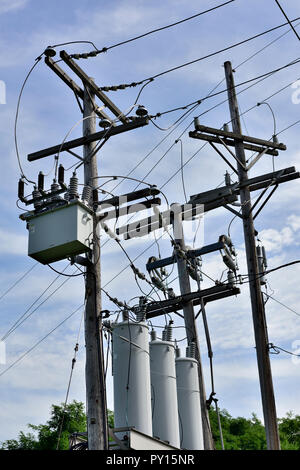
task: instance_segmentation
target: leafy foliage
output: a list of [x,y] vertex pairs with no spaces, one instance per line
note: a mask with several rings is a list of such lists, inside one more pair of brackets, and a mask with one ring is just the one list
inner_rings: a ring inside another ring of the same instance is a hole
[[[86,432],[86,416],[84,410],[84,404],[81,402],[74,401],[67,406],[65,412],[63,404],[51,406],[51,417],[45,424],[35,425],[29,424],[28,427],[32,432],[25,433],[21,431],[17,439],[13,439],[5,441],[0,448],[3,450],[56,450],[59,432],[63,416],[63,423],[61,436],[59,446],[60,451],[69,449],[69,435],[75,432]],[[249,420],[243,417],[234,418],[225,410],[221,410],[220,415],[224,445],[226,450],[266,450],[265,428],[254,413]],[[279,428],[281,443],[282,450],[300,450],[300,415],[295,415],[290,411],[284,418],[279,419]],[[215,410],[210,408],[209,415],[214,439],[217,451],[222,448],[218,423],[218,418]],[[112,411],[108,410],[108,421],[110,427],[114,428],[114,416]]]
[[28,427],[35,432],[35,434],[31,433],[24,434],[21,430],[17,440],[8,440],[3,443],[1,449],[4,450],[56,450],[61,423],[63,417],[63,422],[61,436],[59,444],[59,450],[67,450],[69,447],[69,435],[75,432],[86,432],[86,416],[84,410],[84,404],[81,402],[74,401],[67,405],[64,412],[64,405],[52,405],[51,410],[51,416],[46,424],[35,425],[29,424]]
[[[220,415],[224,446],[226,450],[266,450],[266,445],[265,430],[263,425],[254,413],[250,419],[242,417],[233,418],[226,410],[221,410]],[[285,418],[279,419],[279,427],[281,446],[282,450],[300,450],[300,416],[289,412]],[[209,413],[211,425],[216,447],[216,449],[222,449],[217,415],[215,410],[211,409]]]

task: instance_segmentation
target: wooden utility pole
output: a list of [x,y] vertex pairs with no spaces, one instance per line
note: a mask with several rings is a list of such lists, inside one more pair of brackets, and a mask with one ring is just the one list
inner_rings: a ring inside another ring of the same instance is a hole
[[[240,185],[240,192],[241,210],[243,221],[244,234],[248,271],[250,292],[256,347],[263,410],[267,442],[267,448],[271,450],[279,450],[280,446],[273,386],[268,344],[269,344],[265,314],[264,304],[261,291],[257,258],[255,239],[255,232],[253,223],[251,197],[249,187],[247,184],[248,178],[248,172],[246,168],[246,161],[244,148],[244,144],[242,138],[235,138],[235,151],[238,162],[237,168]],[[231,116],[233,133],[242,136],[242,133],[237,100],[231,63],[225,62],[225,71],[228,93],[229,106]]]
[[[93,240],[92,259],[87,263],[86,274],[86,299],[85,322],[86,366],[86,384],[87,418],[88,444],[89,450],[104,450],[108,449],[108,435],[107,420],[106,397],[104,373],[102,329],[100,312],[101,308],[100,248],[99,231],[95,215],[93,215]],[[97,178],[98,174],[97,163],[97,153],[95,153],[96,142],[91,142],[84,145],[84,181],[85,185],[92,186],[93,189],[97,187]],[[96,120],[94,96],[91,90],[86,86],[84,90],[83,112],[83,135],[87,136],[96,132]]]
[[[186,333],[188,345],[192,342],[196,344],[196,358],[198,362],[198,371],[201,409],[204,446],[204,450],[213,450],[214,446],[206,402],[206,395],[202,368],[199,343],[196,325],[193,302],[189,301],[184,304],[183,309]],[[183,230],[181,205],[172,203],[171,208],[173,211],[173,233],[176,244],[181,250],[185,251],[186,249]],[[180,291],[182,295],[191,293],[190,279],[185,258],[178,256],[177,257],[177,265],[180,287]]]

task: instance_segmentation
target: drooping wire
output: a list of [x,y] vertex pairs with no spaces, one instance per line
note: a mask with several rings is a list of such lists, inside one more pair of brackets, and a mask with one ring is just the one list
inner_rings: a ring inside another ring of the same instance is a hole
[[82,324],[84,315],[84,308],[83,311],[81,318],[76,341],[74,350],[74,354],[72,360],[71,369],[68,383],[66,395],[64,404],[62,412],[62,417],[59,429],[57,444],[56,451],[57,449],[58,451],[60,442],[62,431],[65,415],[71,384],[74,368],[76,361],[77,354],[79,346],[79,338]]
[[[33,311],[30,312],[31,308],[35,305],[50,288],[56,281],[60,276],[61,274],[55,277],[55,278],[47,287],[25,311],[14,323],[4,335],[2,336],[1,341],[3,341],[14,331],[22,324],[34,313],[50,298],[66,283],[64,282],[59,286],[47,297],[38,305],[36,307]],[[64,271],[68,268],[68,264],[64,269]],[[28,315],[26,316],[27,313]]]
[[178,139],[174,142],[177,143],[179,140],[180,144],[180,153],[181,171],[181,177],[182,185],[185,201],[187,204],[188,202],[185,185],[184,177],[184,173],[183,168],[184,168],[183,161],[183,144],[182,139]]
[[[184,63],[161,72],[151,76],[139,81],[128,84],[122,84],[122,89],[129,87],[140,85],[150,80],[153,80],[167,74],[180,69],[214,56],[239,46],[278,29],[290,23],[286,22],[282,24],[264,31],[246,39],[211,53],[201,57],[188,62]],[[105,91],[112,87],[100,87]],[[291,21],[294,22],[300,19],[300,16]],[[118,86],[114,86],[113,88],[118,88]]]
[[[184,167],[185,166],[207,145],[207,141],[184,163]],[[174,174],[169,177],[169,179],[159,188],[161,189],[165,187],[181,170],[181,168],[179,168]],[[200,117],[214,109],[224,103],[228,101],[226,99],[209,109],[199,115],[198,117]],[[253,84],[237,93],[237,95],[258,84],[256,83]],[[249,112],[257,106],[258,105],[255,105],[243,112],[244,115]],[[260,79],[261,82],[272,75],[267,75]],[[297,124],[300,121],[296,121],[293,125]],[[286,88],[287,87],[285,87],[278,91],[279,92]],[[228,124],[232,121],[228,121],[227,124]],[[191,122],[188,127],[193,123]],[[266,98],[263,100],[266,101]],[[279,135],[279,133],[276,134]],[[275,73],[277,72],[272,72]],[[268,99],[271,97],[267,98]]]
[[299,313],[293,309],[286,305],[280,301],[276,299],[271,295],[267,293],[263,292],[263,296],[264,294],[268,299],[271,298],[271,299],[287,309],[288,310],[295,314],[296,315],[300,317],[300,313]]
[[107,47],[103,47],[101,50],[97,49],[95,45],[93,44],[96,50],[96,54],[95,52],[84,54],[73,54],[71,57],[78,59],[82,58],[93,57],[101,53],[105,53],[109,50],[120,46],[137,40],[147,36],[158,32],[178,25],[191,20],[195,18],[215,10],[228,4],[233,2],[235,0],[230,0],[216,6],[191,16],[183,19],[176,22],[150,31],[137,36],[127,40],[123,41]]
[[23,359],[38,346],[63,324],[70,318],[76,314],[80,309],[84,307],[84,304],[83,304],[79,307],[69,315],[61,322],[42,338],[38,341],[30,348],[23,354],[18,358],[3,371],[0,373],[0,377],[2,376],[12,368]]
[[40,61],[42,57],[42,55],[40,55],[40,56],[36,58],[34,63],[33,65],[26,76],[21,88],[18,98],[14,124],[14,140],[16,153],[19,169],[20,169],[21,177],[25,179],[28,183],[32,183],[35,184],[35,182],[28,179],[25,175],[22,166],[19,151],[18,145],[17,130],[18,119],[21,100],[25,86],[31,74],[37,65]]
[[280,352],[281,351],[294,356],[299,357],[300,357],[300,354],[296,354],[285,349],[278,346],[276,346],[272,343],[270,343],[268,344],[269,350],[272,349],[275,351],[275,354],[279,354]]
[[14,282],[14,284],[7,289],[0,297],[0,300],[2,300],[10,291],[26,277],[39,263],[37,262],[27,270],[18,280]]

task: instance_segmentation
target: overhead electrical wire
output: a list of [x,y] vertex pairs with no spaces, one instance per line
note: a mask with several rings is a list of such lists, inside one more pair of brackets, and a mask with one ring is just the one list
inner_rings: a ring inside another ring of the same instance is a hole
[[[286,23],[284,24],[279,26],[274,29],[278,29],[278,28],[283,26],[287,24]],[[274,73],[275,71],[271,72],[270,71],[267,75],[267,77],[270,73]],[[278,38],[273,41],[272,42],[273,44],[276,40],[280,39]],[[300,19],[298,18],[292,21],[297,21],[295,20]],[[187,161],[184,166],[188,163]],[[284,35],[279,36],[281,37]],[[253,56],[252,54],[251,59]],[[266,33],[267,32],[263,33],[266,34]],[[278,69],[275,70],[278,71]],[[269,30],[268,32],[270,32]],[[266,45],[265,47],[267,47]],[[133,169],[132,171],[134,171]],[[198,102],[197,103],[198,105]]]
[[[31,309],[42,297],[50,288],[56,281],[61,276],[56,276],[55,278],[34,301],[25,311],[12,326],[4,335],[1,339],[2,342],[6,337],[7,337],[10,332],[19,322]],[[64,268],[64,271],[68,268],[69,264]]]
[[[254,276],[247,274],[240,275],[241,279],[244,278],[243,281],[244,283],[253,281],[254,279],[258,279],[266,275],[281,269],[295,265],[300,263],[300,260],[296,260],[291,262],[290,262],[265,271],[264,272],[259,274],[256,276]],[[245,281],[246,278],[251,278],[251,280]]]
[[[110,88],[117,89],[121,86],[123,89],[127,87],[131,87],[143,84],[147,81],[151,80],[155,80],[155,79],[172,72],[191,65],[217,55],[224,52],[249,42],[257,38],[274,31],[290,23],[288,22],[282,24],[264,31],[246,39],[238,42],[214,52],[188,62],[179,65],[171,68],[164,71],[151,76],[139,81],[133,82],[129,84],[123,84],[119,86],[107,87],[101,87],[101,90],[108,91]],[[292,22],[299,21],[300,17],[291,20]]]
[[[105,287],[115,280],[118,277],[130,266],[128,265],[125,267],[120,271],[112,278],[106,283],[104,287]],[[134,260],[135,261],[139,258],[147,251],[155,245],[156,241],[155,241],[150,245],[137,256]],[[185,164],[186,164],[206,145],[205,143]],[[163,187],[173,178],[171,178],[161,187]],[[157,239],[159,240],[163,237],[164,233],[162,233],[160,237]],[[297,124],[300,120],[298,121],[296,121],[293,125]],[[209,277],[204,273],[203,273],[205,276]],[[292,126],[288,126],[289,129]],[[210,278],[211,280],[213,279],[211,278]],[[174,174],[173,177],[175,176]]]
[[2,376],[22,360],[29,354],[38,346],[45,340],[55,331],[69,319],[77,313],[80,309],[84,307],[85,304],[83,304],[79,307],[69,315],[55,327],[48,333],[42,338],[38,341],[30,348],[24,353],[20,356],[11,364],[7,367],[4,371],[0,372],[0,377]]
[[[5,334],[1,339],[1,342],[5,340],[18,328],[27,320],[43,305],[60,289],[69,281],[69,278],[67,278],[52,292],[36,307],[30,312],[30,310],[33,304],[26,310],[12,326]],[[39,298],[43,295],[45,291],[44,291],[42,295]]]
[[275,352],[275,354],[279,354],[280,352],[281,351],[293,356],[300,357],[300,354],[296,354],[280,347],[276,345],[272,344],[274,343],[269,343],[268,345],[269,349],[273,349]]
[[[248,57],[240,63],[234,67],[234,70],[236,70],[240,67],[246,63],[279,40],[290,32],[290,29],[285,32],[273,40],[257,51]],[[165,111],[166,112],[157,113],[156,116],[157,117],[179,110],[185,109],[195,103],[197,102],[195,100],[194,102]],[[209,95],[216,89],[225,81],[225,76],[214,88]],[[300,25],[300,22],[296,24],[296,27]],[[202,100],[197,100],[200,101]]]
[[[206,141],[184,164],[185,167],[206,145],[207,145]],[[167,181],[159,188],[162,189],[181,171],[180,167],[176,172],[171,175]],[[224,100],[208,110],[200,114],[198,117],[202,116],[218,106],[228,101]],[[256,85],[258,83],[255,83],[237,93],[237,95],[245,91],[251,87]],[[244,115],[249,112],[257,106],[257,104],[243,112],[243,116]],[[272,97],[276,94],[282,91],[286,88],[286,86],[282,88],[277,92],[270,96]],[[294,125],[296,125],[299,121],[294,122],[292,125],[285,129],[286,130]],[[260,81],[264,80],[270,76],[263,77],[265,78],[260,79]],[[281,131],[276,134],[278,135],[284,131]],[[271,97],[269,97],[264,99],[264,101],[265,101]],[[227,124],[228,124],[232,121],[228,121]],[[190,123],[189,127],[192,123]]]
[[[205,143],[185,162],[184,166],[192,160],[197,154],[201,150],[205,147],[206,143]],[[124,268],[113,277],[106,285],[107,285],[124,272],[129,266],[128,266]],[[180,170],[181,172],[181,168],[174,174],[162,185],[160,189],[161,189],[169,183]],[[271,95],[267,98],[264,99],[265,102],[268,98],[269,99],[277,94],[287,88],[288,85],[287,85]],[[155,244],[155,240],[150,246],[139,255],[136,257],[134,261],[141,256],[149,249]],[[245,113],[242,114],[245,114],[256,107],[258,105],[256,105],[243,112]],[[255,85],[256,85],[256,83],[251,85],[244,90],[241,90],[238,94]],[[264,78],[259,81],[261,81],[266,79],[268,77],[264,77]],[[159,238],[158,241],[164,235],[163,233]],[[294,125],[298,123],[298,121],[297,120],[296,122],[291,125]],[[172,144],[168,151],[172,148],[174,144]],[[288,126],[287,130],[289,128],[292,126]],[[280,131],[278,134],[282,132],[284,131]],[[108,239],[106,243],[110,241]],[[147,176],[150,173],[148,172]],[[188,128],[191,124],[189,124]],[[221,103],[217,104],[220,105]],[[182,135],[181,133],[180,138]]]
[[[101,53],[105,53],[109,50],[120,46],[137,40],[158,32],[178,25],[191,20],[222,7],[236,0],[230,0],[211,8],[193,15],[168,25],[158,28],[152,30],[124,41],[115,44],[107,47],[103,47],[101,50],[96,48],[97,47],[93,44],[96,50],[95,52],[83,54],[73,54],[71,57],[76,59],[83,58],[93,57]],[[51,46],[54,47],[61,45]],[[63,45],[65,44],[60,44]]]
[[[221,94],[228,92],[230,88],[226,88],[222,90],[205,96],[197,100],[187,104],[181,107],[174,108],[166,111],[159,112],[155,115],[151,118],[159,117],[165,114],[172,112],[197,104],[201,104],[208,99],[213,98]],[[263,74],[254,77],[237,84],[235,84],[235,89],[241,86],[263,78],[267,78],[268,76],[278,72],[289,67],[297,64],[300,62],[300,58],[298,58],[281,67],[272,70]],[[257,105],[264,103],[262,102]],[[227,102],[227,98],[225,101]],[[196,117],[202,116],[201,115]]]
[[180,142],[180,153],[181,171],[181,177],[182,185],[185,201],[187,204],[188,202],[187,195],[185,185],[184,177],[184,173],[183,168],[184,168],[183,163],[183,144],[182,139],[176,139],[178,140],[174,142]]
[[288,22],[291,28],[295,34],[298,40],[300,41],[300,38],[297,32],[292,24],[292,23],[288,17],[284,10],[280,4],[278,0],[275,0],[276,3],[284,16]]
[[[139,162],[127,175],[128,176],[140,166],[160,145],[168,138],[170,134],[174,132],[181,123],[178,123],[175,128],[170,131],[168,135],[163,138],[151,151],[147,153],[145,157]],[[290,31],[288,31],[277,38],[249,57],[237,66],[234,68],[237,68],[242,65],[262,51],[280,39]],[[201,104],[201,100],[194,101],[195,102],[160,113],[157,113],[157,117],[161,115],[181,109],[194,105],[196,107]],[[228,100],[224,100],[216,105],[197,116],[199,117],[214,109],[227,101]],[[290,84],[271,95],[265,99],[265,101],[276,95],[278,93],[288,87]],[[213,93],[214,91],[225,79],[222,79],[205,98],[205,99]],[[185,113],[178,120],[178,121],[183,118],[184,121],[194,108]],[[180,134],[179,138],[184,134],[193,121],[185,128],[185,130]],[[257,84],[254,84],[238,93],[238,94],[244,91]],[[114,186],[113,190],[120,185],[122,181]],[[242,114],[245,114],[255,107],[256,105],[251,108]],[[167,151],[170,151],[173,146],[173,143]],[[268,76],[261,78],[261,81],[268,77]],[[161,158],[163,159],[166,154]]]
[[65,400],[62,412],[62,416],[61,421],[59,428],[59,432],[57,442],[56,451],[57,449],[58,451],[61,438],[63,425],[65,417],[65,413],[69,396],[69,395],[73,373],[79,347],[79,340],[82,323],[84,315],[84,309],[82,313],[76,341],[74,350],[74,354],[72,359],[71,368],[68,384],[67,389]]
[[[127,177],[135,171],[143,162],[147,160],[156,149],[174,132],[181,124],[181,122],[177,122],[179,123],[164,137],[159,142],[159,143],[154,146],[127,174],[126,177]],[[194,109],[193,107],[192,109],[188,111],[188,114],[185,113],[181,116],[182,122],[189,116]],[[124,180],[124,179],[118,183],[112,189],[112,191],[116,189]],[[199,106],[199,102],[195,107]]]
[[42,55],[40,55],[40,56],[36,58],[34,63],[33,65],[26,76],[21,88],[18,98],[14,124],[14,137],[15,147],[18,164],[20,171],[21,177],[25,179],[27,182],[35,184],[35,183],[27,178],[24,173],[20,158],[17,135],[17,127],[19,114],[20,104],[24,89],[27,82],[31,74],[37,65],[40,61],[42,57]]
[[38,262],[37,262],[27,270],[18,280],[14,282],[14,284],[9,287],[0,297],[0,301],[1,300],[18,284],[39,264]]
[[[105,287],[115,280],[118,277],[131,265],[127,265],[105,284],[104,287]],[[156,241],[155,241],[150,245],[138,255],[134,259],[133,261],[135,261],[142,256],[142,255],[156,244]],[[288,266],[294,264],[299,263],[300,261],[296,261],[282,266],[283,267]],[[282,267],[278,267],[273,270],[269,270],[269,271],[264,274],[266,274],[269,272],[273,272],[273,271],[281,268]],[[211,280],[215,281],[207,275],[202,271],[202,273],[206,276],[210,278],[210,280]],[[164,233],[162,233],[160,237],[157,239],[159,240],[163,237]],[[300,120],[298,121],[296,121],[293,125],[297,124]],[[162,187],[166,185],[168,183],[165,183]],[[289,129],[292,126],[288,126]],[[246,278],[249,275],[245,275]],[[198,151],[201,150],[200,148]],[[169,182],[169,181],[170,180],[166,181]]]
[[83,40],[78,40],[76,41],[70,41],[61,43],[48,46],[50,48],[54,48],[63,46],[68,45],[76,44],[81,43],[85,43],[92,44],[95,49],[95,50],[99,50],[98,49],[95,44],[91,41]]
[[[225,3],[229,3],[231,2],[227,2]],[[271,269],[270,273],[272,271]],[[278,269],[280,268],[275,268]],[[232,1],[234,0],[230,0]],[[1,373],[0,375],[2,375]],[[298,122],[299,122],[299,121],[298,120]],[[282,132],[283,132],[283,131],[282,130]],[[28,180],[27,179],[27,181],[28,181]],[[171,280],[171,282],[172,282],[172,281]],[[68,318],[69,318],[69,317],[68,316]],[[66,320],[65,319],[65,321],[66,321]]]
[[300,313],[299,313],[288,306],[280,301],[276,299],[272,296],[271,295],[264,292],[263,291],[263,295],[267,296],[268,298],[272,298],[271,299],[279,304],[296,315],[300,317]]
[[276,134],[277,136],[286,131],[292,127],[300,123],[300,120],[297,120]]
[[[162,156],[152,167],[147,173],[144,178],[148,177],[152,172],[161,162],[174,146],[176,142],[176,140],[180,139],[190,126],[191,126],[193,122],[192,120],[189,124],[180,135],[178,139],[175,140]],[[280,70],[276,69],[268,73],[250,80],[243,82],[243,84],[251,82],[256,79],[259,83]],[[206,141],[184,164],[183,166],[185,166],[207,145]],[[211,108],[201,113],[196,117],[200,117],[224,103],[228,101],[226,99]],[[182,171],[181,167],[159,188],[162,189],[181,171]],[[237,95],[258,84],[256,83],[250,85],[244,89],[238,92]],[[256,105],[242,113],[243,115],[250,111],[250,110],[255,108],[258,105]],[[295,61],[294,61],[282,67],[285,68],[296,63]],[[223,92],[228,90],[226,88]],[[270,98],[266,98],[265,101]],[[228,124],[232,121],[230,121],[226,124]],[[133,189],[135,189],[139,186],[137,186]],[[297,60],[300,62],[300,59]]]

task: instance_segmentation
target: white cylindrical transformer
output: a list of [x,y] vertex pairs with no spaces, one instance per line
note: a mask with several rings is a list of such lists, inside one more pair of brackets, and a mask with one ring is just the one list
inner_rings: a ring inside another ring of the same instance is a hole
[[151,382],[152,408],[153,436],[167,442],[171,445],[178,448],[180,447],[177,395],[175,363],[175,353],[173,343],[169,341],[154,340],[150,342],[150,360]]
[[198,374],[198,364],[196,359],[189,357],[179,357],[175,360],[176,366],[177,390],[178,400],[178,410],[180,426],[180,447],[184,449],[193,450],[204,450],[203,439],[202,423]]
[[[151,396],[150,383],[150,364],[149,355],[148,326],[143,322],[136,323],[128,321],[112,324],[113,354],[114,402],[114,428],[129,427],[133,427],[138,430],[147,435],[152,436]],[[116,434],[120,439],[126,432]]]

